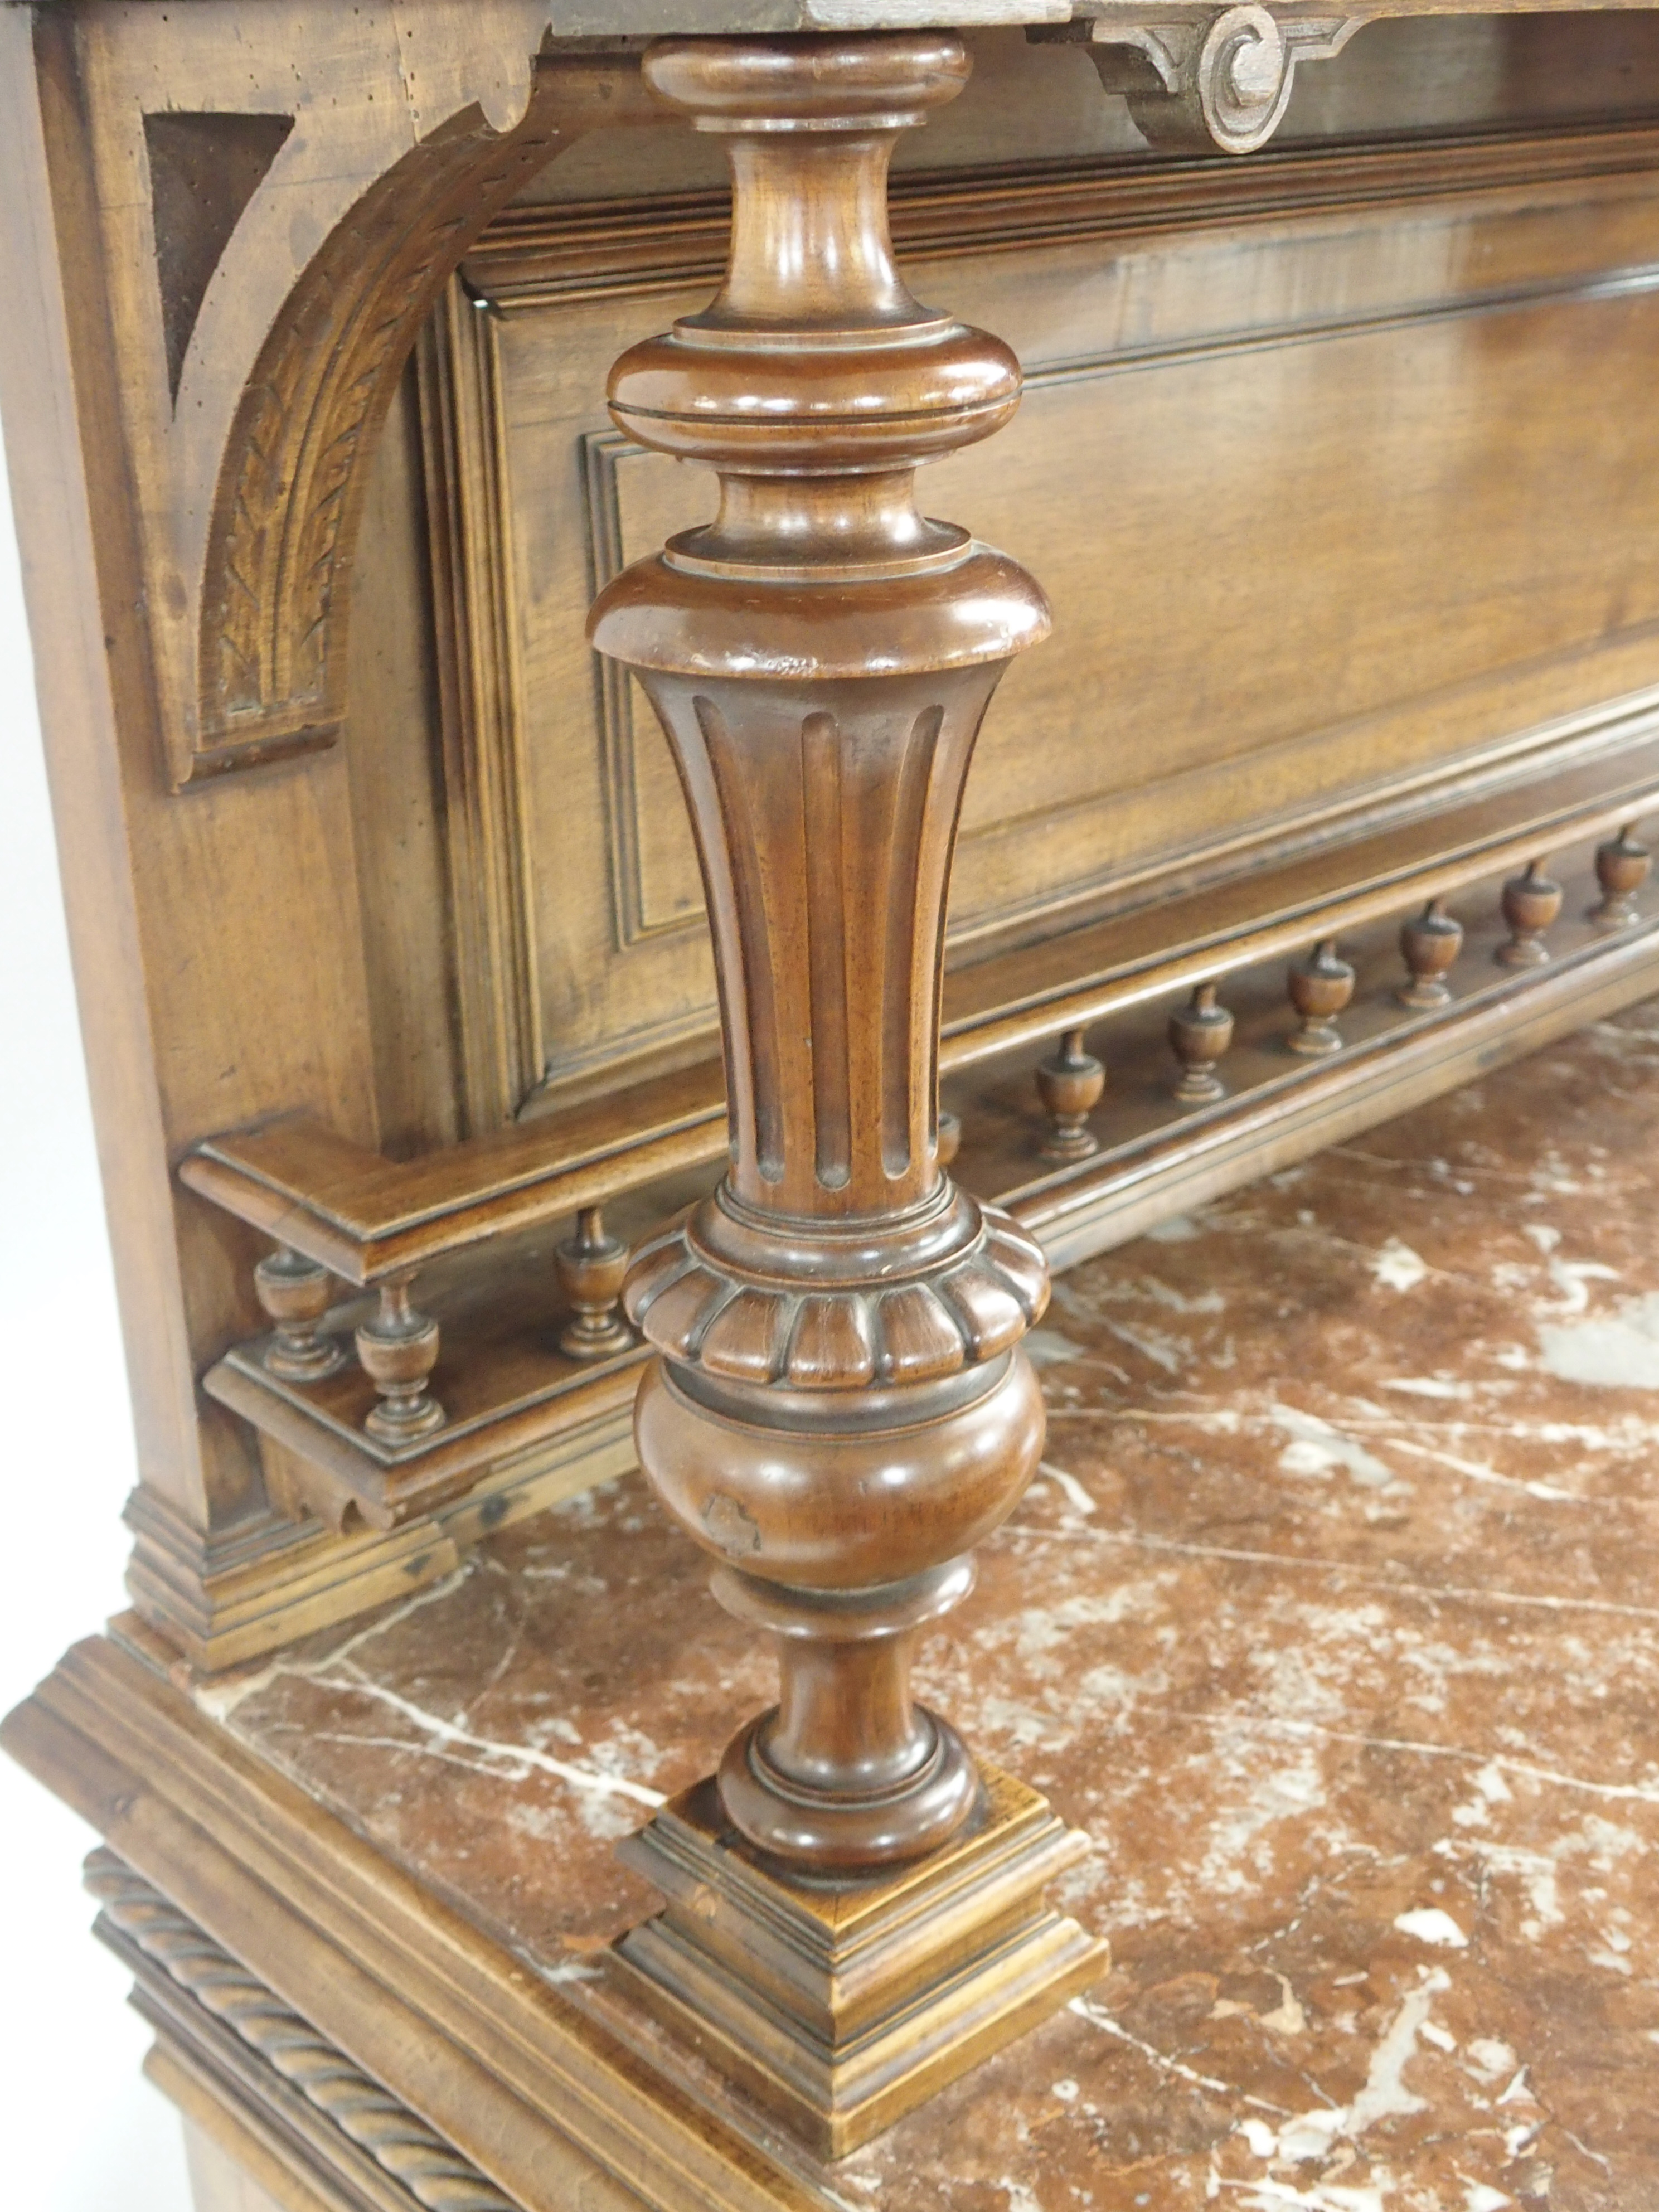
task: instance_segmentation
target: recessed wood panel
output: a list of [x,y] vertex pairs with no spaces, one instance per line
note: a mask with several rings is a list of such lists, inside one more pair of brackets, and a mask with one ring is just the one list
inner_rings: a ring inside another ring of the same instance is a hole
[[[1658,442],[1646,366],[1659,351],[1659,143],[1629,131],[1585,134],[1581,153],[1530,175],[1525,149],[1441,156],[1428,193],[1420,161],[1345,155],[1346,204],[1310,156],[1288,158],[1247,208],[1217,204],[1211,166],[1192,164],[1192,213],[1176,190],[1156,216],[1113,228],[1115,179],[1104,173],[1089,220],[1016,252],[985,218],[1008,180],[955,181],[951,244],[908,264],[920,295],[1008,336],[1029,372],[1022,416],[1000,439],[927,472],[925,505],[1006,547],[1044,580],[1059,617],[1054,641],[1016,665],[993,710],[969,785],[951,920],[957,959],[1059,930],[1132,900],[1427,805],[1453,779],[1542,765],[1559,717],[1659,684]],[[671,286],[659,259],[643,294],[595,279],[590,226],[583,282],[572,291],[551,241],[543,289],[519,234],[501,313],[478,319],[490,351],[501,514],[517,592],[509,623],[516,682],[495,688],[522,725],[501,735],[522,765],[525,933],[532,944],[546,1075],[555,1091],[627,1060],[707,1050],[716,1019],[698,876],[666,748],[632,682],[599,667],[582,641],[583,611],[598,581],[711,511],[708,477],[627,447],[594,404],[617,346],[702,303],[705,280]],[[488,248],[470,273],[489,285]]]

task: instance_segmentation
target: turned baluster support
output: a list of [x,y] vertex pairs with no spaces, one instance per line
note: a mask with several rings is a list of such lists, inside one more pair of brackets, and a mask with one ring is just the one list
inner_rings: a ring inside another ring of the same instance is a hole
[[1611,934],[1632,927],[1640,919],[1637,897],[1650,871],[1650,850],[1634,838],[1634,823],[1622,827],[1615,839],[1599,844],[1595,857],[1595,872],[1603,897],[1589,911],[1589,917],[1599,933]]
[[1088,1117],[1103,1094],[1106,1079],[1104,1066],[1085,1050],[1085,1031],[1080,1027],[1065,1031],[1057,1054],[1039,1064],[1036,1079],[1039,1095],[1051,1122],[1042,1147],[1042,1157],[1059,1162],[1073,1162],[1091,1157],[1098,1148],[1098,1142],[1088,1127]]
[[1356,981],[1353,967],[1339,957],[1335,939],[1323,940],[1307,959],[1292,966],[1287,973],[1287,992],[1299,1022],[1286,1041],[1290,1051],[1310,1056],[1328,1055],[1344,1048],[1337,1019],[1352,1001]]
[[1436,898],[1427,902],[1421,915],[1410,919],[1402,927],[1399,943],[1410,980],[1395,991],[1399,1003],[1415,1011],[1433,1011],[1449,1004],[1452,994],[1446,979],[1461,954],[1464,934],[1462,925],[1445,911],[1443,900]]
[[400,1446],[422,1440],[443,1425],[446,1413],[426,1387],[441,1351],[439,1322],[415,1309],[411,1300],[412,1271],[385,1279],[379,1286],[378,1311],[356,1330],[355,1340],[360,1363],[380,1394],[380,1401],[364,1419],[365,1431],[382,1443]]
[[254,1270],[255,1289],[262,1308],[274,1325],[274,1334],[262,1357],[264,1367],[281,1380],[313,1384],[337,1372],[346,1357],[338,1342],[319,1334],[318,1326],[333,1301],[333,1279],[327,1270],[285,1245],[260,1260]]
[[1512,934],[1493,956],[1498,964],[1515,969],[1547,965],[1552,957],[1543,937],[1559,917],[1563,905],[1563,888],[1544,872],[1545,862],[1536,860],[1529,864],[1522,875],[1507,881],[1503,890],[1502,912]]
[[[907,2099],[1017,2027],[1000,1991],[1025,1972],[1043,2009],[1099,1966],[1095,1946],[1039,1906],[1016,1937],[989,1871],[1002,1835],[975,1761],[949,1723],[911,1698],[909,1659],[921,1633],[971,1586],[973,1547],[1009,1513],[1035,1469],[1044,1435],[1042,1396],[1019,1340],[1047,1304],[1047,1266],[1030,1235],[957,1188],[944,1170],[937,1092],[941,941],[958,807],[981,720],[1008,660],[1048,633],[1044,597],[1017,564],[915,507],[916,466],[999,429],[1018,403],[1018,362],[1002,343],[917,305],[895,269],[888,229],[885,177],[895,138],[961,88],[969,63],[951,34],[661,42],[643,64],[654,93],[725,140],[735,192],[730,264],[714,304],[622,357],[609,387],[617,426],[647,447],[716,469],[719,514],[610,584],[592,614],[593,643],[637,673],[676,753],[707,886],[726,1058],[730,1164],[717,1192],[634,1256],[623,1304],[653,1348],[635,1416],[641,1465],[666,1510],[714,1559],[717,1598],[778,1650],[780,1700],[738,1731],[714,1782],[655,1819],[629,1852],[671,1903],[622,1945],[650,1999],[684,2025],[685,1946],[702,1958],[695,2033],[722,2036],[764,2094],[836,2150]],[[925,1886],[906,1889],[914,1935],[846,1978],[827,1897],[936,1854],[962,1853],[935,1920]],[[795,1978],[823,1966],[810,2007],[787,2033],[743,1969],[787,1927]],[[732,1873],[732,1831],[773,1884],[768,1919]],[[716,1957],[708,1918],[675,1917],[684,1880],[732,1917]],[[1039,1889],[1058,1863],[1045,1842],[1022,1878]],[[984,1930],[975,1923],[973,1854],[985,1853]],[[890,2049],[890,2075],[872,2103],[871,2049]],[[1036,1798],[1036,1838],[1065,1834]]]
[[[744,1575],[716,1581],[726,1598],[767,1583],[788,1721],[763,1720],[721,1774],[727,1814],[757,1846],[817,1868],[874,1864],[933,1850],[969,1816],[977,1788],[972,1762],[944,1722],[915,1713],[899,1681],[909,1639],[890,1632],[915,1582],[962,1554],[1013,1504],[1035,1463],[1042,1421],[1034,1377],[1014,1345],[1046,1300],[1046,1270],[1032,1242],[953,1189],[937,1157],[938,946],[958,799],[981,715],[1011,655],[1047,633],[1047,605],[1023,570],[915,507],[915,465],[999,428],[1018,402],[1018,364],[1002,343],[917,307],[896,272],[886,230],[886,170],[896,131],[956,93],[966,71],[959,46],[944,37],[848,41],[665,42],[647,62],[654,90],[726,138],[735,190],[731,266],[714,306],[623,357],[611,380],[614,419],[644,444],[716,467],[719,517],[619,577],[594,609],[594,642],[636,670],[678,755],[704,866],[725,1010],[732,1162],[719,1194],[636,1260],[625,1294],[629,1314],[663,1356],[643,1382],[636,1427],[644,1468],[676,1518]],[[884,1511],[872,1527],[853,1502],[879,1478]]]
[[587,1362],[615,1356],[630,1348],[636,1340],[619,1308],[629,1256],[629,1247],[605,1231],[601,1208],[595,1206],[579,1211],[574,1235],[556,1246],[555,1257],[561,1284],[574,1313],[559,1337],[560,1349],[569,1357]]
[[1218,984],[1212,980],[1197,985],[1188,1003],[1170,1017],[1168,1037],[1182,1072],[1172,1089],[1176,1101],[1186,1107],[1212,1103],[1226,1096],[1226,1086],[1217,1066],[1231,1046],[1235,1025],[1233,1014],[1218,1003]]

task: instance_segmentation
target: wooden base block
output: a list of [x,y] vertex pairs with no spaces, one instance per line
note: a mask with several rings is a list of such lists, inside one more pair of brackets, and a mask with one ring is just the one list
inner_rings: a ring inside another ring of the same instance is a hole
[[[200,1672],[215,1673],[244,1666],[294,1641],[423,1589],[453,1572],[481,1537],[520,1522],[574,1493],[625,1472],[635,1462],[626,1394],[599,1413],[529,1449],[504,1455],[463,1498],[389,1530],[355,1526],[342,1534],[313,1515],[290,1521],[271,1513],[237,1539],[211,1546],[143,1488],[134,1494],[126,1516],[137,1540],[126,1578],[138,1611]],[[261,1443],[268,1482],[303,1496],[308,1472],[278,1441],[264,1436]]]
[[761,1858],[726,1823],[712,1777],[672,1801],[644,1830],[619,1846],[623,1861],[665,1894],[665,1910],[620,1938],[615,1952],[624,1986],[658,2021],[744,2086],[819,2156],[841,2158],[1048,2014],[1108,1970],[1109,1947],[1043,1904],[1044,1887],[1090,1849],[1085,1836],[1064,1826],[1035,1790],[983,1765],[983,1812],[964,1836],[918,1864],[847,1885],[806,1881]]
[[161,1630],[191,1666],[209,1673],[243,1665],[294,1639],[428,1587],[459,1567],[461,1553],[453,1536],[429,1516],[389,1533],[360,1528],[341,1536],[313,1519],[289,1522],[272,1514],[242,1544],[209,1550],[196,1533],[157,1515],[150,1493],[138,1492],[127,1516],[138,1540],[127,1573],[128,1588],[143,1617]]

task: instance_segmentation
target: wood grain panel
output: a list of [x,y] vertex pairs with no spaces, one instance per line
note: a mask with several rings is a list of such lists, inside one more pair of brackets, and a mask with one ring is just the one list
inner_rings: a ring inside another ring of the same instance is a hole
[[[1231,202],[1211,163],[1064,171],[1047,229],[1041,191],[1002,171],[908,191],[912,284],[1017,343],[1029,374],[1026,404],[1005,439],[928,471],[928,510],[967,522],[1042,575],[1059,616],[1054,641],[1012,672],[971,776],[951,916],[955,963],[1045,938],[1123,908],[1433,805],[1437,784],[1478,772],[1496,783],[1543,770],[1565,741],[1563,717],[1659,687],[1659,571],[1650,527],[1659,465],[1644,365],[1659,344],[1659,133],[1633,126],[1439,149],[1426,193],[1422,163],[1389,149],[1276,157]],[[580,636],[586,596],[620,566],[708,514],[708,490],[691,471],[628,446],[593,402],[615,346],[696,307],[720,212],[687,206],[656,233],[623,210],[509,216],[468,267],[499,311],[476,318],[490,350],[503,529],[519,588],[510,642],[522,676],[495,738],[525,764],[526,956],[538,978],[545,1098],[708,1049],[715,1015],[697,869],[666,749],[631,678],[596,670]]]

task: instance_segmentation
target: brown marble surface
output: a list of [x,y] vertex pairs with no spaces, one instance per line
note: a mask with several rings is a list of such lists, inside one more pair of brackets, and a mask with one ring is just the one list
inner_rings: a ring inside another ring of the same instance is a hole
[[[830,2186],[845,2203],[909,2212],[1164,2212],[1209,2203],[1249,2212],[1643,2212],[1659,2206],[1659,1002],[1073,1272],[1037,1340],[1052,1410],[1047,1471],[983,1559],[979,1590],[928,1646],[921,1686],[988,1754],[1042,1789],[1097,1844],[1062,1901],[1113,1942],[1114,1970],[1085,1999],[836,2168]],[[580,1498],[487,1545],[454,1579],[397,1611],[200,1692],[206,1709],[579,1998],[596,1948],[649,1905],[611,1852],[656,1800],[707,1771],[736,1720],[769,1699],[769,1668],[704,1593],[702,1567],[633,1479]]]

